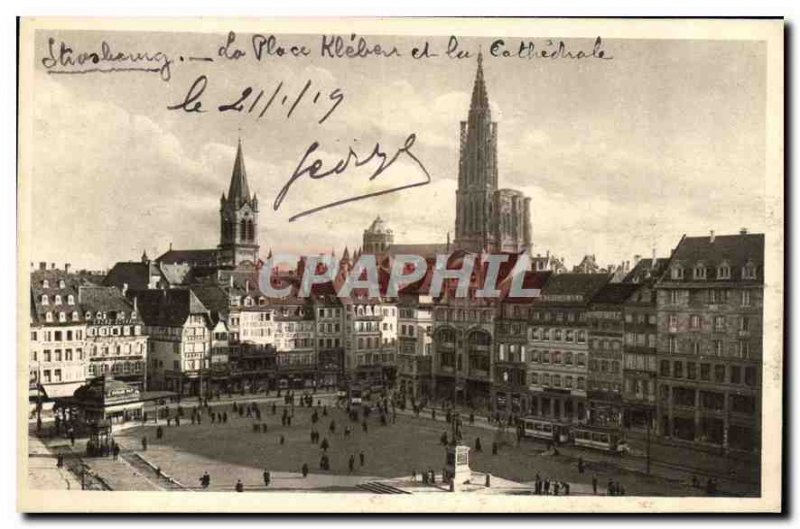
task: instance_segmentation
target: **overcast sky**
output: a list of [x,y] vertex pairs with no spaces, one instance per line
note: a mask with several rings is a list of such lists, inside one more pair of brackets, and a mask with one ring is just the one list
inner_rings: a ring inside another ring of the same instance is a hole
[[[90,268],[107,268],[117,261],[137,259],[144,248],[153,258],[169,248],[212,248],[219,243],[219,196],[228,187],[237,138],[241,134],[250,186],[260,197],[259,238],[262,250],[305,253],[359,246],[363,231],[378,213],[394,231],[397,242],[443,242],[454,227],[458,156],[459,121],[466,119],[476,60],[411,59],[406,52],[422,39],[369,39],[385,46],[395,44],[405,55],[399,58],[332,59],[319,57],[319,37],[281,36],[282,42],[307,44],[313,53],[307,58],[253,59],[246,34],[236,38],[249,55],[239,61],[179,62],[179,56],[216,56],[225,35],[191,35],[49,32],[37,34],[37,70],[34,88],[33,259]],[[668,254],[682,234],[733,233],[746,226],[752,231],[764,231],[766,47],[760,42],[609,40],[603,46],[613,60],[526,60],[486,56],[491,40],[459,39],[463,50],[484,50],[486,84],[498,129],[500,186],[520,189],[532,198],[533,253],[564,255],[570,267],[592,252],[601,264],[631,260],[634,254]],[[276,212],[272,203],[311,143],[319,142],[318,158],[332,164],[350,149],[368,156],[377,141],[391,155],[412,132],[418,137],[412,150],[431,176],[432,184],[345,205],[289,222],[290,215],[326,202],[421,180],[425,176],[407,156],[370,183],[375,164],[321,180],[299,179]],[[50,36],[77,50],[98,51],[104,38],[114,51],[164,51],[174,62],[169,83],[156,73],[122,72],[112,74],[48,75],[41,63]],[[280,82],[288,101],[279,113],[277,103],[259,120],[256,113],[218,112],[216,106],[234,101],[247,85],[255,89],[244,110],[263,88],[262,107]],[[209,81],[202,99],[205,114],[192,114],[166,108],[182,100],[194,80],[204,73]],[[330,107],[329,93],[338,88],[345,98],[323,124],[316,123]],[[289,119],[285,112],[309,79],[312,87]],[[569,47],[591,50],[592,41],[569,40]],[[443,50],[447,39],[431,39],[434,49]],[[317,90],[322,92],[317,103],[310,102]]]

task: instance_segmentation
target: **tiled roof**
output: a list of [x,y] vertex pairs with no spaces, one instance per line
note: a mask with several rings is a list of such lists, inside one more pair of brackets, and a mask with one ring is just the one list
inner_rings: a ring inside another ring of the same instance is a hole
[[205,306],[191,290],[184,288],[161,290],[146,290],[136,293],[138,307],[145,324],[155,326],[182,326],[190,314],[203,314],[210,317],[209,311]]
[[646,258],[640,260],[621,282],[624,283],[643,283],[649,280],[655,280],[659,278],[666,268],[669,262],[669,258],[656,258],[655,261],[651,258]]
[[215,264],[219,258],[219,251],[216,249],[191,249],[187,250],[169,250],[155,260],[160,263],[173,264]]
[[542,297],[541,302],[568,303],[588,303],[595,294],[605,285],[610,281],[611,274],[564,273],[551,275],[542,290]]
[[[708,236],[698,237],[684,237],[673,253],[671,260],[670,269],[681,266],[684,270],[684,281],[692,281],[694,268],[699,265],[707,269],[705,281],[712,281],[717,279],[718,266],[726,263],[730,269],[730,277],[728,281],[739,282],[744,281],[742,271],[746,264],[752,264],[756,269],[757,279],[752,281],[763,283],[764,247],[764,234],[737,234],[735,235],[719,235],[712,237]],[[673,282],[670,271],[668,271],[662,275],[661,281],[666,283]]]
[[623,304],[635,291],[639,289],[641,285],[630,283],[608,283],[597,292],[592,299],[592,303],[601,304]]

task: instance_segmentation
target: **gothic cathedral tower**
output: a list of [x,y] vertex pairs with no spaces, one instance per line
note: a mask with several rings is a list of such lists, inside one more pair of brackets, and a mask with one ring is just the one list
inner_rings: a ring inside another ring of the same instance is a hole
[[497,123],[492,121],[488,97],[483,74],[482,55],[479,54],[477,69],[467,121],[461,121],[460,140],[460,148],[455,235],[455,243],[457,247],[472,251],[479,251],[489,245],[488,237],[493,210],[492,197],[498,185],[497,158]]
[[240,139],[238,145],[227,198],[223,192],[221,197],[220,214],[220,242],[219,246],[220,258],[223,264],[229,266],[238,266],[242,264],[256,264],[258,259],[258,200],[255,194],[251,196],[248,184]]
[[482,56],[479,52],[477,69],[467,121],[461,121],[460,140],[460,152],[456,209],[455,247],[472,252],[513,252],[531,251],[530,211],[530,200],[517,190],[509,189],[498,189],[497,138],[497,123],[492,120],[484,77]]

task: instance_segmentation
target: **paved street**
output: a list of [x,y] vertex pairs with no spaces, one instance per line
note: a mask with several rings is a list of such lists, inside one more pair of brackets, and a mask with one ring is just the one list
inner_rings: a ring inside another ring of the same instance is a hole
[[[316,429],[329,441],[330,472],[320,470],[321,447],[310,442],[311,410],[296,407],[292,427],[281,426],[282,405],[273,416],[268,406],[262,405],[262,422],[268,425],[268,433],[253,432],[254,419],[235,415],[229,403],[217,409],[228,411],[228,424],[212,424],[205,413],[202,425],[192,425],[186,416],[179,427],[163,425],[164,438],[156,441],[155,426],[139,426],[121,431],[116,437],[126,451],[141,452],[141,437],[147,436],[149,445],[143,456],[186,487],[197,489],[202,472],[210,472],[213,489],[232,490],[237,480],[241,479],[246,488],[263,488],[262,473],[266,468],[274,475],[270,489],[320,488],[330,490],[349,489],[362,482],[378,479],[392,479],[431,468],[440,473],[444,463],[444,449],[438,440],[447,427],[443,422],[399,414],[395,424],[381,425],[375,413],[369,418],[367,433],[363,432],[360,424],[350,422],[343,410],[329,407],[329,417],[321,417]],[[525,441],[517,448],[512,435],[503,436],[484,426],[464,426],[464,441],[472,447],[477,437],[481,438],[483,451],[470,453],[472,470],[523,483],[533,481],[538,473],[541,477],[566,481],[585,488],[591,485],[592,475],[596,474],[602,491],[609,478],[622,482],[628,495],[702,495],[703,491],[691,488],[683,478],[672,479],[668,476],[646,476],[634,469],[619,468],[622,460],[600,454],[585,454],[587,465],[584,474],[578,473],[575,456],[568,448],[557,455],[548,454],[540,443]],[[304,480],[299,473],[303,463],[308,463],[311,474]],[[496,438],[501,444],[499,455],[491,455],[491,445]],[[351,474],[347,464],[351,453],[356,457],[355,469]],[[331,435],[327,429],[332,419],[336,424],[336,432]],[[365,466],[359,466],[358,455],[362,450],[365,456]],[[352,434],[345,439],[344,426],[351,426]]]

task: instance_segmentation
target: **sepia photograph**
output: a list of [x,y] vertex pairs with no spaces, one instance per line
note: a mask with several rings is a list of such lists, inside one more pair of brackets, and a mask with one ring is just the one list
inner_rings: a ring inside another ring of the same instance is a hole
[[25,512],[773,512],[781,511],[784,253],[784,22],[773,20],[453,19],[88,19],[24,18],[19,31],[18,296],[18,508]]

